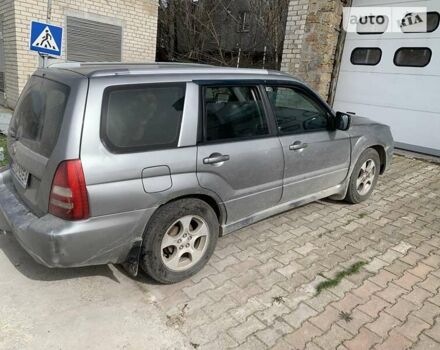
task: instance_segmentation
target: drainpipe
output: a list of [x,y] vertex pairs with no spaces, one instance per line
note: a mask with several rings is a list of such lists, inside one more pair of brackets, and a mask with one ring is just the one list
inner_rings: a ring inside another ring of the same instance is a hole
[[48,23],[51,19],[52,4],[52,0],[47,0],[47,21]]
[[[47,0],[47,7],[46,22],[49,23],[50,23],[52,7],[52,0]],[[48,66],[48,55],[41,55],[43,60],[42,66],[44,67],[42,68],[47,68]]]

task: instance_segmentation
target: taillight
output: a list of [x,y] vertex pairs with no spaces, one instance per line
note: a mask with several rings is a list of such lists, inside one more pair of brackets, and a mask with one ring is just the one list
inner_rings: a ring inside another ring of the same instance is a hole
[[89,211],[88,196],[81,161],[79,160],[68,160],[59,164],[53,180],[49,201],[49,212],[58,217],[68,220],[81,220],[89,218]]

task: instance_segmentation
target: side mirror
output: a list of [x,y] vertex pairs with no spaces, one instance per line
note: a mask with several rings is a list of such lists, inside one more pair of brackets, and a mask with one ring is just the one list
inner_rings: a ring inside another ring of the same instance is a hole
[[351,124],[351,115],[342,112],[338,112],[336,113],[335,122],[335,126],[337,130],[341,130],[345,131],[349,129]]

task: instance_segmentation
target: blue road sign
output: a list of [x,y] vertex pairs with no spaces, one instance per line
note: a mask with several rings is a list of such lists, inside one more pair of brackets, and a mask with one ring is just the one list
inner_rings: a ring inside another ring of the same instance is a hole
[[31,25],[30,42],[30,50],[40,52],[38,53],[45,54],[55,56],[61,56],[61,55],[63,28],[58,26],[51,25],[46,23],[32,21]]

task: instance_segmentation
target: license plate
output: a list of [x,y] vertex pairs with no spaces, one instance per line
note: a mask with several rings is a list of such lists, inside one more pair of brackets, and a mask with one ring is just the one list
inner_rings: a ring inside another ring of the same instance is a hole
[[19,183],[25,188],[27,187],[29,176],[29,172],[26,170],[21,166],[15,162],[13,162],[11,167],[14,174]]

